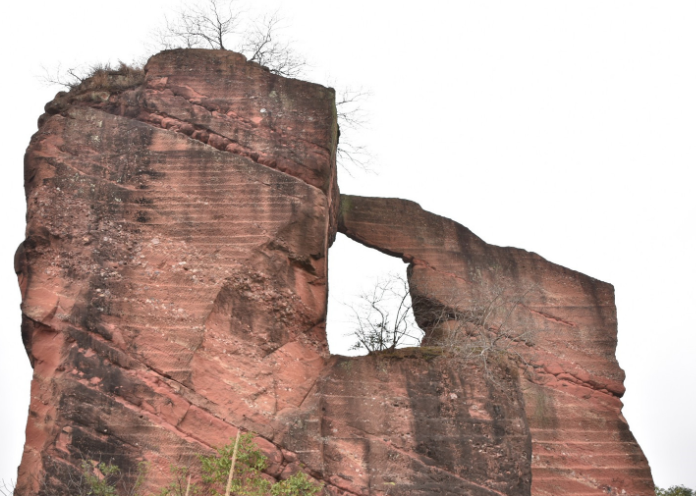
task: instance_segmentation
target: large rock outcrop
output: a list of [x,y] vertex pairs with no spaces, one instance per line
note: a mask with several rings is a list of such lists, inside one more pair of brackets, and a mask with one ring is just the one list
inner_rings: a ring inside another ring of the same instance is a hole
[[[531,439],[524,411],[524,403],[516,377],[503,368],[496,369],[493,376],[485,374],[480,363],[459,364],[452,362],[435,350],[403,349],[395,352],[363,357],[334,357],[331,368],[319,379],[315,394],[316,408],[311,410],[310,418],[317,416],[323,447],[316,457],[321,459],[328,482],[355,494],[391,494],[417,496],[437,494],[456,496],[529,495],[531,483],[530,457]],[[302,441],[301,433],[294,433],[289,438]]]
[[240,430],[256,433],[256,442],[269,458],[266,477],[279,479],[301,469],[323,482],[329,494],[412,494],[529,495],[531,480],[531,440],[519,380],[504,366],[485,374],[478,362],[455,368],[445,357],[416,351],[361,358],[329,357],[326,342],[327,252],[337,229],[339,200],[335,163],[337,131],[333,90],[279,77],[231,52],[176,49],[151,58],[143,74],[126,71],[101,74],[49,103],[26,154],[27,238],[17,251],[16,266],[22,292],[23,338],[34,369],[26,443],[16,490],[17,496],[69,494],[86,461],[112,461],[126,474],[135,474],[140,461],[150,462],[144,492],[158,490],[170,479],[170,465],[196,465],[198,455],[228,442]]
[[655,494],[648,463],[621,413],[624,375],[615,358],[617,323],[613,289],[611,285],[549,262],[537,255],[523,250],[489,245],[462,226],[448,219],[426,212],[413,202],[396,199],[368,198],[343,195],[339,230],[356,241],[409,262],[409,280],[416,318],[428,333],[423,342],[441,342],[437,334],[446,322],[433,322],[432,315],[462,315],[467,324],[481,323],[483,314],[492,328],[509,332],[510,337],[501,351],[514,356],[522,371],[521,383],[532,440],[532,495],[540,496],[624,494],[646,496]]
[[301,405],[328,359],[325,335],[327,250],[335,231],[334,214],[338,199],[335,172],[336,129],[334,91],[320,86],[281,78],[231,52],[167,51],[149,60],[142,83],[123,89],[115,74],[102,81],[91,81],[50,103],[26,154],[27,238],[18,251],[16,261],[23,298],[23,337],[34,368],[26,447],[20,469],[17,494],[64,493],[71,473],[79,472],[80,460],[112,460],[125,472],[133,471],[139,461],[149,460],[153,488],[167,477],[170,464],[185,464],[234,436],[238,428],[258,433],[259,443],[271,457],[271,474],[276,476],[287,462],[274,439],[282,435],[274,420],[279,413]]

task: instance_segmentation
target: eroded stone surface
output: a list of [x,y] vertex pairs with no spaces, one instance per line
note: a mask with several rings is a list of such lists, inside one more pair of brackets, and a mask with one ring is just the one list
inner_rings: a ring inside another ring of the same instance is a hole
[[[315,412],[320,412],[319,428],[323,441],[321,462],[333,485],[356,494],[392,494],[422,496],[434,494],[483,496],[494,495],[529,495],[531,482],[530,458],[531,440],[524,412],[524,404],[517,380],[498,369],[494,373],[495,381],[490,380],[477,363],[462,365],[417,349],[405,349],[364,357],[335,357],[329,371],[318,381]],[[301,433],[292,433],[292,439],[303,441]]]
[[[523,373],[522,385],[533,444],[532,470],[533,478],[532,494],[541,496],[625,494],[647,496],[655,493],[648,463],[621,413],[624,375],[615,358],[617,326],[613,286],[549,262],[537,255],[520,249],[498,247],[487,244],[464,227],[450,220],[424,211],[415,203],[397,199],[367,198],[343,195],[339,230],[355,240],[409,262],[409,278],[416,316],[422,327],[428,329],[433,309],[451,308],[463,315],[479,316],[493,306],[505,309],[496,316],[490,316],[487,325],[514,330],[520,338],[509,351],[519,355]],[[425,337],[424,343],[437,341],[437,335]]]
[[68,494],[84,460],[112,462],[131,475],[141,461],[150,462],[145,489],[156,491],[170,480],[170,465],[197,465],[197,456],[229,441],[240,429],[256,433],[255,441],[269,458],[268,477],[283,478],[302,470],[323,481],[329,494],[424,494],[529,495],[531,454],[528,428],[516,380],[501,392],[474,368],[454,370],[440,358],[404,355],[361,359],[329,358],[325,335],[327,250],[336,232],[339,200],[335,173],[336,123],[333,91],[316,85],[280,78],[232,53],[194,50],[165,52],[151,59],[138,83],[91,81],[49,103],[26,155],[27,239],[17,251],[16,265],[23,297],[23,336],[34,370],[27,438],[16,494]]
[[27,237],[15,257],[23,298],[23,336],[34,367],[28,434],[16,494],[35,494],[40,488],[65,493],[82,460],[111,460],[126,472],[134,472],[139,461],[150,461],[149,485],[156,488],[169,478],[169,465],[195,463],[195,455],[228,442],[240,428],[258,433],[257,442],[270,457],[269,475],[279,476],[287,463],[275,440],[285,428],[277,414],[301,407],[328,357],[324,328],[326,309],[326,255],[334,230],[336,124],[333,91],[317,85],[279,78],[231,52],[172,51],[149,60],[143,85],[109,94],[109,88],[84,88],[51,101],[26,154]]
[[[522,251],[489,246],[462,227],[401,200],[343,197],[341,229],[356,240],[411,262],[410,277],[418,322],[429,330],[432,310],[449,306],[474,315],[501,286],[520,301],[509,324],[535,332],[517,349],[527,365],[520,377],[505,359],[496,365],[454,361],[433,347],[360,358],[329,357],[326,341],[327,252],[340,221],[335,159],[337,132],[333,90],[279,77],[231,52],[175,49],[151,58],[144,73],[90,81],[50,102],[26,154],[27,238],[17,251],[16,267],[22,292],[23,338],[34,369],[26,443],[16,495],[67,494],[83,460],[110,461],[132,475],[141,461],[150,462],[145,489],[156,491],[170,480],[170,465],[197,465],[197,456],[229,441],[240,429],[256,433],[255,441],[270,459],[266,477],[285,478],[301,469],[324,483],[328,494],[397,495],[459,494],[508,496],[618,493],[652,495],[649,467],[620,414],[623,373],[615,362],[616,321],[612,287]],[[432,331],[424,344],[438,341]]]

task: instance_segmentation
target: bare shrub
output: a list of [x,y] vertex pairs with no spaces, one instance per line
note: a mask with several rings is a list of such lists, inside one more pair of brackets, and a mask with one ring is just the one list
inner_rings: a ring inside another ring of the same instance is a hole
[[419,343],[423,334],[413,318],[411,299],[407,281],[397,274],[392,273],[378,281],[371,290],[360,295],[358,303],[350,307],[354,315],[355,330],[350,335],[356,339],[355,343],[351,346],[350,350],[365,350],[370,354],[381,351],[394,350],[407,344],[410,340],[411,344]]
[[164,49],[185,48],[205,48],[223,50],[233,50],[246,56],[247,60],[257,63],[269,69],[272,73],[288,77],[300,77],[306,66],[306,61],[294,49],[291,42],[281,36],[283,20],[277,12],[257,18],[252,18],[239,8],[235,0],[207,0],[202,2],[192,3],[181,8],[172,16],[165,18],[165,25],[155,33],[159,43]]
[[14,493],[15,489],[15,485],[14,481],[10,480],[9,483],[4,480],[0,481],[0,496],[12,496]]
[[95,64],[85,67],[72,67],[64,70],[59,66],[51,72],[45,69],[42,79],[45,84],[62,86],[69,90],[83,91],[106,90],[112,92],[122,91],[140,85],[144,80],[144,72],[142,68],[133,66],[120,61],[119,66],[113,67],[109,64]]
[[356,88],[348,86],[336,91],[336,101],[337,119],[339,127],[339,136],[337,152],[337,162],[348,174],[352,175],[352,170],[357,169],[366,172],[371,170],[372,157],[366,146],[356,141],[354,137],[357,131],[365,126],[368,120],[364,110],[364,104],[370,93],[362,88]]
[[520,365],[527,366],[522,347],[533,347],[538,329],[520,329],[517,313],[529,297],[539,289],[534,285],[527,285],[506,276],[503,271],[496,270],[488,282],[481,281],[466,294],[455,285],[443,285],[436,293],[420,287],[409,287],[408,281],[393,273],[376,283],[370,291],[359,296],[359,304],[350,307],[354,315],[355,330],[349,334],[357,340],[350,349],[366,350],[370,353],[395,349],[405,346],[407,342],[412,346],[422,340],[423,346],[439,349],[441,355],[451,362],[462,364],[473,361],[480,363],[488,380],[502,386],[497,379],[502,371],[505,377],[518,378]]
[[459,294],[455,286],[444,289],[435,294],[417,288],[412,295],[421,326],[427,328],[428,336],[424,341],[425,344],[442,348],[443,354],[451,360],[460,362],[477,361],[482,364],[486,377],[495,382],[496,369],[517,378],[520,364],[527,365],[526,360],[520,350],[520,346],[533,346],[538,329],[520,329],[515,326],[515,315],[527,297],[539,290],[533,285],[522,285],[501,274],[496,274],[493,284],[480,286],[472,297]]

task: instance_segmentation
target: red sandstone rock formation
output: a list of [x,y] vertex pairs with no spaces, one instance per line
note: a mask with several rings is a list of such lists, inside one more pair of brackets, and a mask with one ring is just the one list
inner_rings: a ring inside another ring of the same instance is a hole
[[27,238],[17,252],[17,266],[23,298],[23,335],[34,369],[27,439],[16,494],[37,494],[38,490],[65,492],[66,480],[83,459],[112,461],[127,472],[141,459],[152,462],[149,478],[153,488],[167,479],[170,463],[188,463],[215,445],[225,444],[238,428],[258,433],[260,445],[272,459],[268,474],[278,477],[289,460],[273,440],[279,436],[278,414],[300,407],[328,358],[324,327],[326,308],[326,254],[335,226],[332,221],[338,194],[335,179],[336,122],[333,91],[320,86],[277,77],[233,52],[167,51],[149,60],[143,84],[115,92],[108,81],[98,86],[90,82],[50,103],[26,154]]
[[[496,369],[494,380],[485,374],[479,363],[453,364],[435,350],[411,348],[364,357],[334,357],[332,367],[318,380],[314,406],[307,418],[316,421],[317,436],[323,443],[315,442],[317,463],[322,463],[328,482],[351,493],[365,495],[379,494],[425,496],[434,494],[483,496],[500,495],[529,495],[531,480],[530,461],[531,441],[524,411],[524,403],[515,378]],[[289,441],[304,443],[303,432],[292,430]]]
[[281,78],[229,51],[179,50],[161,53],[149,60],[143,77],[114,74],[87,82],[50,102],[26,154],[27,238],[17,252],[16,265],[23,297],[23,336],[34,370],[26,443],[16,495],[67,494],[83,460],[110,461],[132,474],[141,460],[150,462],[146,489],[156,490],[168,481],[170,464],[196,464],[196,455],[228,442],[239,429],[256,433],[256,441],[270,459],[267,476],[279,479],[301,469],[324,481],[330,494],[411,494],[528,495],[530,488],[530,436],[517,381],[502,368],[489,377],[474,363],[455,369],[442,357],[403,352],[388,356],[347,359],[328,356],[325,334],[327,250],[335,234],[339,201],[335,170],[336,127],[333,91],[317,85]]
[[[450,220],[424,211],[415,203],[402,200],[343,196],[339,230],[357,241],[409,262],[409,278],[416,316],[422,328],[434,333],[429,316],[443,309],[463,315],[471,315],[498,305],[506,310],[490,325],[514,330],[522,338],[511,344],[524,373],[521,383],[532,440],[532,495],[539,496],[626,494],[636,496],[653,496],[654,488],[648,464],[621,413],[624,375],[615,358],[617,326],[613,286],[549,262],[537,255],[523,250],[488,245],[464,227]],[[433,335],[425,337],[424,343],[437,341]],[[505,298],[514,299],[514,304],[505,305]]]

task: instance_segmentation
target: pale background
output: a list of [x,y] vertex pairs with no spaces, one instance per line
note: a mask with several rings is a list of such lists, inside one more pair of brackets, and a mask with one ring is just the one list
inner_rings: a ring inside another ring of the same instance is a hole
[[[341,191],[368,196],[396,196],[416,201],[429,211],[453,218],[490,243],[532,250],[550,260],[614,284],[619,315],[619,362],[627,373],[624,414],[649,459],[657,485],[696,485],[696,439],[694,382],[696,241],[693,226],[696,204],[691,174],[696,158],[696,6],[693,1],[433,1],[419,3],[402,1],[256,0],[253,11],[282,7],[290,34],[313,65],[311,79],[365,87],[373,95],[365,105],[372,122],[357,138],[370,145],[378,174],[340,174]],[[161,0],[121,0],[115,2],[37,0],[11,3],[3,8],[1,155],[5,172],[0,185],[3,210],[0,261],[1,316],[0,355],[0,479],[14,479],[21,454],[31,372],[20,338],[19,294],[12,268],[13,252],[23,238],[22,156],[43,107],[58,89],[43,87],[37,79],[43,65],[129,61],[152,52],[148,36],[172,2]],[[347,294],[385,268],[401,264],[340,237],[331,254],[331,335],[334,351],[349,328],[339,309]]]

